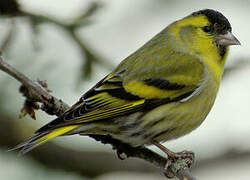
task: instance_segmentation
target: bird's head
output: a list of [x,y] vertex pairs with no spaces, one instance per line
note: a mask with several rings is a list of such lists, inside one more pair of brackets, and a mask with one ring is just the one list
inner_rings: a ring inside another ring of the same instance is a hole
[[189,52],[196,54],[201,55],[207,56],[207,54],[211,54],[218,55],[221,59],[225,59],[228,49],[227,47],[231,45],[240,45],[239,41],[232,33],[232,28],[227,18],[219,12],[214,10],[209,9],[205,9],[193,13],[190,15],[172,24],[170,29],[171,33],[175,33],[175,35],[179,40],[180,43],[189,49]]

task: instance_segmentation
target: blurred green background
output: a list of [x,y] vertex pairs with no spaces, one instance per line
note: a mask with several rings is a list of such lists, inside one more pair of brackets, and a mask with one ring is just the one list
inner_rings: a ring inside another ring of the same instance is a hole
[[[250,118],[249,114],[250,106],[250,36],[249,31],[250,1],[244,0],[235,1],[231,0],[214,0],[206,1],[194,0],[190,1],[180,0],[117,0],[113,1],[103,0],[98,1],[88,0],[35,0],[20,0],[18,7],[15,0],[0,0],[0,46],[7,61],[12,65],[32,79],[48,80],[49,88],[53,90],[52,94],[70,104],[74,103],[83,93],[97,82],[123,59],[133,52],[166,26],[172,22],[200,9],[209,8],[215,9],[223,13],[229,20],[233,28],[233,32],[241,42],[242,46],[232,47],[227,63],[224,78],[215,105],[204,123],[197,130],[186,136],[164,144],[174,151],[191,150],[196,153],[196,164],[192,172],[198,179],[209,180],[214,179],[219,180],[250,179]],[[33,179],[42,180],[65,180],[92,179],[97,180],[160,179],[165,179],[158,168],[141,160],[133,159],[119,160],[110,146],[101,144],[87,137],[74,136],[58,138],[34,150],[23,157],[17,156],[17,152],[7,152],[8,149],[30,137],[35,130],[54,118],[41,111],[36,112],[37,120],[35,121],[28,117],[22,119],[18,118],[24,99],[18,91],[20,84],[10,76],[0,71],[0,179],[15,180],[29,180]],[[152,147],[156,151],[160,152]]]

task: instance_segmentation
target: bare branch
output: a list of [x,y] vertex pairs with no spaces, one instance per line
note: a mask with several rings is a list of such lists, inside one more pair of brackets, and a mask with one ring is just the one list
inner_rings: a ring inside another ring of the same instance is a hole
[[[194,180],[194,178],[192,177],[188,167],[190,163],[185,159],[176,161],[172,163],[168,169],[165,169],[165,165],[169,160],[150,150],[145,147],[132,147],[117,140],[116,140],[109,136],[99,135],[91,135],[90,137],[94,138],[95,140],[100,141],[104,144],[111,144],[115,150],[117,150],[118,155],[124,153],[128,157],[133,157],[137,158],[142,159],[149,162],[162,169],[165,175],[171,174],[177,177],[182,180]],[[27,98],[26,101],[37,103],[38,102],[42,103],[45,108],[42,109],[49,114],[54,114],[58,116],[62,114],[70,107],[67,104],[51,95],[50,95],[46,89],[47,87],[40,83],[31,80],[27,77],[5,62],[2,56],[0,56],[0,69],[7,73],[22,83],[22,86],[25,90],[22,91],[23,95]]]
[[[77,30],[80,28],[90,24],[91,22],[90,17],[98,10],[103,6],[100,2],[93,2],[89,4],[88,8],[83,10],[81,14],[74,18],[69,22],[66,23],[50,16],[41,14],[33,13],[23,10],[15,0],[11,0],[11,2],[5,0],[2,8],[0,7],[0,16],[5,14],[10,15],[16,17],[24,17],[30,20],[31,27],[33,28],[33,32],[37,32],[37,28],[39,24],[48,23],[54,25],[58,27],[67,33],[67,35],[71,38],[73,43],[79,48],[83,62],[79,76],[81,79],[91,77],[92,73],[93,64],[96,63],[101,65],[107,69],[113,68],[112,64],[104,58],[96,55],[95,54],[92,49],[88,47],[81,37],[77,34]],[[1,13],[7,11],[6,4],[12,4],[16,4],[16,9],[15,13],[11,11],[5,13]],[[10,42],[10,38],[12,37],[14,32],[11,31],[8,35],[7,42]],[[17,28],[13,28],[14,31]],[[4,9],[5,11],[1,10]]]
[[11,26],[7,35],[0,46],[0,48],[2,51],[8,48],[9,46],[13,41],[14,37],[16,33],[16,27],[15,20],[13,19],[11,19]]
[[28,100],[32,102],[39,102],[43,104],[43,110],[48,113],[50,114],[54,114],[58,116],[64,113],[69,107],[67,104],[49,94],[45,87],[42,87],[42,86],[39,82],[30,80],[30,79],[23,74],[21,73],[11,66],[5,61],[4,60],[2,56],[0,56],[0,69],[8,74],[13,77],[21,83],[22,85],[20,89],[23,94],[27,99]]
[[193,177],[187,166],[188,163],[190,163],[185,160],[181,160],[177,162],[176,161],[176,165],[175,163],[172,167],[170,167],[172,171],[172,173],[173,171],[175,176],[176,174],[176,178],[177,177],[181,180],[195,180],[197,179]]
[[39,14],[32,13],[22,10],[20,14],[20,16],[30,18],[33,24],[36,24],[49,23],[59,27],[60,28],[65,31],[68,35],[79,48],[81,54],[84,61],[83,65],[83,69],[84,73],[82,77],[89,77],[91,74],[92,64],[94,63],[98,63],[102,65],[107,69],[112,69],[113,65],[103,58],[101,58],[93,53],[93,52],[79,36],[77,33],[77,30],[82,27],[86,25],[90,24],[90,22],[88,18],[96,11],[100,8],[100,7],[99,3],[93,2],[84,13],[75,18],[72,22],[66,23],[63,22],[51,17]]

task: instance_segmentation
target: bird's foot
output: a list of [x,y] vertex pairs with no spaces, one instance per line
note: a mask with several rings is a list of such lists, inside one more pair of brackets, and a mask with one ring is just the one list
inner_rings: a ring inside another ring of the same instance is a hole
[[123,151],[119,149],[116,150],[117,156],[120,160],[125,160],[127,157]]
[[171,168],[172,170],[172,166],[178,162],[178,163],[182,164],[184,162],[187,167],[187,168],[191,168],[194,163],[195,156],[193,152],[191,151],[183,151],[181,152],[168,154],[168,158],[164,168],[164,172],[165,176],[169,178],[173,178],[175,176],[170,169]]

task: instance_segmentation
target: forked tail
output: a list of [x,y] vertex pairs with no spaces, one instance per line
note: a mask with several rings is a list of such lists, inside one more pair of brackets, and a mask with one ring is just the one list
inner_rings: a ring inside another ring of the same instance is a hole
[[69,132],[78,127],[80,126],[78,125],[70,125],[72,126],[68,126],[59,128],[49,131],[39,132],[32,137],[28,140],[23,143],[22,143],[11,149],[8,151],[18,150],[16,149],[21,149],[20,152],[22,154],[24,154],[30,151],[36,147],[58,136],[63,135]]

